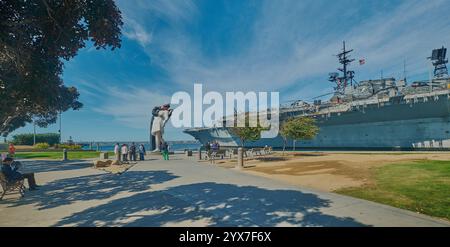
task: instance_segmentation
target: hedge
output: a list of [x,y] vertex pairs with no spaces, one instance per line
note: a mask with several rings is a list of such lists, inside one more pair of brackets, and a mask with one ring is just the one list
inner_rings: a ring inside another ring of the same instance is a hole
[[37,143],[32,147],[35,149],[44,150],[49,148],[49,144],[47,143]]
[[[60,139],[60,135],[57,133],[47,133],[43,134],[36,134],[36,143],[47,143],[52,146],[55,144],[58,144]],[[12,142],[16,145],[33,145],[33,134],[18,134],[13,136],[13,138]]]

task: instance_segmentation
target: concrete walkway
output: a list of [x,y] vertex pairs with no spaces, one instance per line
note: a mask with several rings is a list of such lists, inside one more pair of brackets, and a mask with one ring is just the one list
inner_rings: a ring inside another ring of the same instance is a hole
[[296,187],[268,179],[247,174],[231,169],[222,168],[176,156],[170,161],[151,160],[139,163],[122,175],[109,174],[90,168],[91,163],[80,161],[63,162],[26,161],[25,168],[37,172],[37,180],[44,185],[39,191],[27,192],[25,199],[14,195],[6,196],[0,203],[0,226],[450,226],[448,222],[392,207],[335,194],[319,192]]

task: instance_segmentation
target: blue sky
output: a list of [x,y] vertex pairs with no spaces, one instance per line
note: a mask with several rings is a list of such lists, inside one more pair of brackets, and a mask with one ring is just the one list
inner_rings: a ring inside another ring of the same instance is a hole
[[[113,51],[98,51],[89,46],[82,50],[76,58],[66,63],[64,77],[66,84],[75,86],[79,89],[84,108],[79,111],[70,111],[62,114],[62,125],[63,141],[71,137],[76,141],[112,141],[147,140],[151,107],[170,101],[171,94],[181,90],[191,92],[195,82],[204,83],[204,90],[227,91],[280,91],[281,102],[301,98],[306,99],[332,91],[333,85],[327,81],[328,73],[337,70],[337,60],[334,56],[341,48],[343,39],[354,51],[353,58],[366,58],[366,65],[360,66],[355,62],[352,67],[356,72],[356,80],[379,78],[382,69],[384,76],[402,77],[404,59],[407,66],[408,80],[428,78],[429,63],[426,59],[431,53],[431,49],[450,45],[450,1],[442,0],[421,1],[411,0],[402,1],[398,0],[341,0],[337,1],[321,0],[197,0],[118,0],[124,19],[123,41],[121,49]],[[186,140],[192,138],[169,125],[166,135],[168,140]],[[38,133],[58,131],[58,125],[53,125],[46,129],[37,129]],[[33,126],[29,125],[11,134],[32,132]]]

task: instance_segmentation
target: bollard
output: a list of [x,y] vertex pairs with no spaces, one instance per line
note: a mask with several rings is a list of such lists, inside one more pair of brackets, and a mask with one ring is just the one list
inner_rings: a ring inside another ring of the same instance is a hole
[[198,160],[202,160],[202,151],[200,147],[198,150]]
[[244,168],[244,163],[243,152],[243,148],[239,147],[241,148],[238,148],[238,152],[237,167],[239,169]]
[[100,155],[100,159],[108,159],[109,157],[108,153],[106,152],[101,152]]
[[67,161],[68,159],[67,153],[67,149],[63,149],[63,161]]

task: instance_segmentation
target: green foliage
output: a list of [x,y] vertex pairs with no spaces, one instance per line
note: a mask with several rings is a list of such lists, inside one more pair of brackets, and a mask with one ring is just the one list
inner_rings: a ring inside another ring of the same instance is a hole
[[38,149],[42,150],[47,149],[51,146],[47,143],[37,143],[33,146],[34,149]]
[[56,144],[55,147],[56,149],[60,149],[77,150],[81,150],[82,148],[82,146],[81,145],[71,144]]
[[[24,159],[50,159],[61,160],[63,156],[63,155],[62,151],[47,151],[45,152],[20,152],[16,153],[15,157],[17,158]],[[69,160],[74,159],[83,159],[98,158],[100,154],[100,152],[90,151],[69,151],[68,154],[68,158]],[[109,156],[112,157],[114,156],[114,152],[108,152]]]
[[121,13],[113,0],[97,0],[93,1],[79,0],[68,1],[64,0],[2,0],[0,4],[0,125],[0,135],[4,136],[34,120],[37,126],[43,127],[55,122],[59,114],[70,109],[77,110],[83,106],[78,100],[79,94],[76,88],[65,86],[62,78],[64,63],[76,56],[79,50],[85,47],[87,41],[91,41],[97,49],[111,47],[112,49],[120,47],[122,22]]
[[[52,146],[55,144],[59,143],[60,137],[60,135],[56,133],[47,133],[43,134],[36,134],[36,143],[46,143]],[[32,134],[19,134],[13,136],[13,141],[12,139],[13,144],[18,145],[33,145],[33,141],[34,135]]]
[[288,138],[294,140],[308,140],[312,139],[316,136],[319,131],[319,129],[316,124],[316,119],[309,117],[298,117],[294,118],[291,118],[283,122],[280,129],[280,135],[284,138],[284,143],[283,150],[285,150],[286,143]]
[[261,133],[263,130],[263,128],[259,127],[251,127],[245,126],[247,127],[234,127],[230,128],[231,132],[233,133],[240,138],[241,142],[241,145],[244,146],[244,142],[247,141],[256,141],[260,139],[261,137]]
[[250,117],[248,112],[246,113],[245,114],[245,126],[243,127],[237,127],[237,123],[235,121],[235,127],[230,127],[229,130],[234,134],[240,138],[241,142],[241,146],[243,147],[245,142],[248,141],[256,141],[260,139],[261,137],[261,132],[269,128],[266,128],[262,127],[258,121],[256,127],[250,127]]
[[316,136],[319,131],[319,129],[316,124],[315,118],[305,117],[298,117],[296,118],[291,118],[287,120],[281,125],[280,134],[284,137],[289,138],[295,140],[302,140],[300,139],[307,140],[312,139]]

